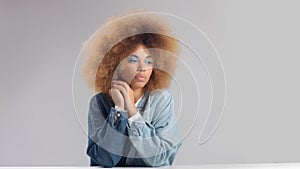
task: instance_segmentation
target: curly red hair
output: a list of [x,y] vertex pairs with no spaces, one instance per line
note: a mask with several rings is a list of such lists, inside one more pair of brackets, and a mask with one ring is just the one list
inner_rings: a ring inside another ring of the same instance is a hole
[[91,88],[92,87],[96,93],[100,92],[108,94],[113,76],[114,72],[122,60],[135,51],[138,46],[143,46],[150,49],[159,49],[153,51],[149,50],[154,57],[154,68],[151,76],[145,88],[147,91],[151,91],[155,89],[162,89],[168,87],[172,79],[172,74],[174,73],[176,65],[176,57],[178,53],[178,43],[176,39],[170,36],[170,30],[168,24],[157,16],[152,14],[148,15],[141,14],[137,15],[136,14],[122,19],[118,18],[113,20],[101,30],[95,33],[83,46],[83,53],[85,56],[85,61],[82,67],[82,73]]

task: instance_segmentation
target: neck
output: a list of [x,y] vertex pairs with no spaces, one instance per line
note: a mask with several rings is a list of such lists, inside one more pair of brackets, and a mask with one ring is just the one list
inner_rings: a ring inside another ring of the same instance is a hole
[[134,101],[136,102],[143,94],[143,88],[139,88],[134,90],[133,89],[134,95]]

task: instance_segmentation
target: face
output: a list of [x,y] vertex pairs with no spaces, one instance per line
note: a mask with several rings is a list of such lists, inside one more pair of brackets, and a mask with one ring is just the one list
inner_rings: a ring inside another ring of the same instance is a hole
[[133,90],[140,88],[143,88],[148,82],[152,73],[153,69],[153,58],[151,57],[149,52],[147,48],[143,46],[138,46],[134,52],[122,61],[119,74],[120,74],[122,80],[128,83]]

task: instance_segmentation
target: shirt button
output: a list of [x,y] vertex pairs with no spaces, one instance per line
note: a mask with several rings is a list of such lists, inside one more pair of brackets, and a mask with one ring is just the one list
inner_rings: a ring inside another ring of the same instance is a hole
[[138,132],[135,130],[133,130],[133,134],[136,135],[138,135]]

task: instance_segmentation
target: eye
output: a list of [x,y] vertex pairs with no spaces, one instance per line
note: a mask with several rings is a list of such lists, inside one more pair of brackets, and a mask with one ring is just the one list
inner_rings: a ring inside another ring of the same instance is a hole
[[154,64],[153,63],[153,60],[150,58],[149,58],[145,60],[145,64],[150,65]]
[[136,57],[132,56],[131,55],[128,59],[128,62],[131,63],[138,63],[138,59]]

